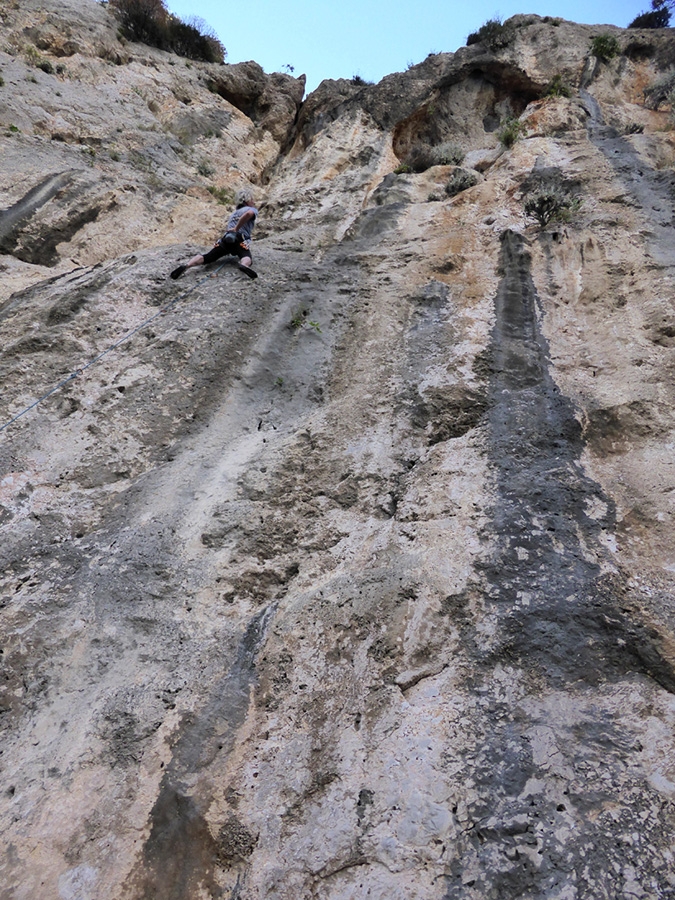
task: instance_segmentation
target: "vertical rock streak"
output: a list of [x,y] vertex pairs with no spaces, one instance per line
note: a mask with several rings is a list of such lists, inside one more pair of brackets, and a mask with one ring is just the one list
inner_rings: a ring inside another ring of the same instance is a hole
[[242,639],[229,672],[211,691],[210,701],[188,718],[173,749],[172,759],[161,782],[158,796],[150,815],[151,830],[143,849],[141,862],[128,881],[127,886],[133,896],[174,900],[198,896],[201,889],[206,888],[216,897],[221,893],[213,874],[219,847],[208,826],[204,814],[212,798],[207,791],[204,803],[200,802],[200,776],[221,752],[225,757],[231,751],[237,730],[244,721],[249,703],[249,692],[255,680],[255,657],[274,613],[274,604],[261,610],[251,621]]
[[588,91],[581,89],[580,94],[589,114],[587,129],[589,138],[603,155],[614,170],[617,177],[642,210],[646,211],[648,233],[647,242],[655,262],[662,266],[672,268],[675,264],[673,233],[673,193],[675,189],[675,176],[671,168],[660,170],[652,168],[636,151],[629,141],[614,128],[605,124],[599,103]]
[[[490,561],[482,566],[487,590],[486,615],[496,614],[496,627],[472,683],[479,695],[470,746],[464,757],[464,780],[473,798],[468,805],[468,818],[446,877],[444,900],[553,897],[615,898],[630,879],[625,873],[624,841],[627,828],[644,829],[646,807],[659,821],[645,836],[643,851],[655,896],[669,896],[667,869],[660,860],[660,833],[671,828],[671,811],[657,802],[638,771],[626,769],[625,756],[640,752],[642,746],[622,730],[620,709],[612,711],[599,700],[606,685],[644,672],[673,691],[672,671],[660,657],[650,635],[630,621],[621,607],[621,578],[603,573],[608,567],[598,535],[613,522],[611,502],[581,468],[582,436],[571,401],[562,395],[550,374],[547,344],[539,328],[537,296],[530,271],[530,257],[523,238],[509,230],[502,235],[502,278],[495,301],[488,445],[497,488],[492,521],[486,532],[494,543]],[[602,522],[588,518],[584,505],[594,497],[610,511]],[[504,671],[523,679],[521,696],[506,693]]]
[[[497,543],[496,559],[486,566],[490,598],[499,604],[513,653],[523,653],[526,665],[541,666],[556,680],[584,678],[579,666],[587,640],[583,624],[594,585],[599,576],[602,550],[597,540],[603,523],[611,528],[611,513],[605,523],[589,520],[584,506],[595,496],[611,511],[611,503],[583,472],[580,462],[582,446],[581,429],[570,400],[562,395],[550,374],[547,344],[539,326],[537,297],[530,270],[530,257],[522,237],[508,230],[502,237],[501,265],[503,276],[495,301],[495,323],[492,336],[493,369],[489,415],[489,452],[498,485],[492,526]],[[594,650],[585,663],[592,671],[597,666]]]

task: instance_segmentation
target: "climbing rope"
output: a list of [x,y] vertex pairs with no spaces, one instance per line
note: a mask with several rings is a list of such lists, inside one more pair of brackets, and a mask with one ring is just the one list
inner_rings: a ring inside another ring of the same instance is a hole
[[227,263],[222,263],[214,272],[210,273],[186,291],[174,298],[156,313],[129,331],[102,352],[82,366],[74,371],[43,395],[30,404],[9,420],[0,426],[0,434],[23,416],[87,370],[102,360],[103,358],[177,304],[180,300],[184,299],[210,278],[215,277]]

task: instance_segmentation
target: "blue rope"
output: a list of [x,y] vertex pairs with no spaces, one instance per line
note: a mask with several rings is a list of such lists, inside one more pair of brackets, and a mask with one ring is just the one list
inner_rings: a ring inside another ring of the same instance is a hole
[[9,420],[0,427],[0,433],[52,395],[100,361],[111,352],[129,339],[190,294],[210,278],[215,276],[225,266],[224,262],[213,272],[207,275],[192,287],[172,300],[153,315],[125,334],[105,350],[72,373]]

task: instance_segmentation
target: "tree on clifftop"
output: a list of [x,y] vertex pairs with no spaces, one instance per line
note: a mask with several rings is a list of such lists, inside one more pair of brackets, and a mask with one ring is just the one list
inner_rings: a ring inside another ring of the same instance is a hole
[[628,28],[661,28],[668,27],[671,16],[671,11],[675,6],[675,0],[652,0],[651,7],[651,11],[641,13],[629,24]]

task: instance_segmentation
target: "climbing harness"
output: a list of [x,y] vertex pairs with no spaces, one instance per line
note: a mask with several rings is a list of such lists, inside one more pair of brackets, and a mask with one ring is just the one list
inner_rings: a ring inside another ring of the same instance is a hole
[[0,426],[0,433],[52,395],[93,366],[118,347],[159,317],[167,312],[181,300],[185,298],[210,278],[215,277],[227,263],[222,263],[214,272],[210,273],[190,288],[173,299],[152,316],[133,328],[102,352],[72,373],[9,420]]

